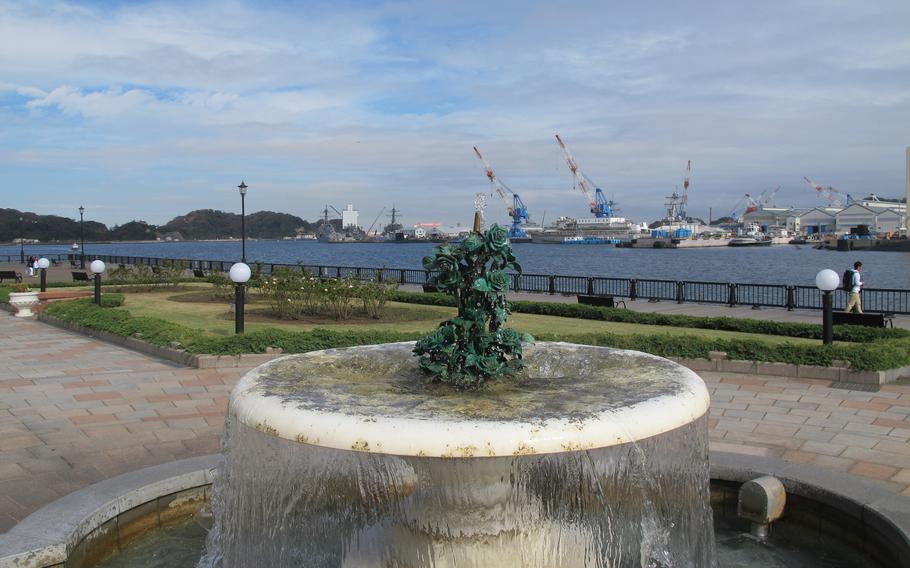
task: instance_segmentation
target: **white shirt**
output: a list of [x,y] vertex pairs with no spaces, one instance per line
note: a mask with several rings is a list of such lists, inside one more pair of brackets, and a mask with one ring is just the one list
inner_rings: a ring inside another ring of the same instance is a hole
[[852,286],[851,291],[854,293],[858,293],[861,291],[863,284],[861,277],[861,273],[854,269],[852,279]]

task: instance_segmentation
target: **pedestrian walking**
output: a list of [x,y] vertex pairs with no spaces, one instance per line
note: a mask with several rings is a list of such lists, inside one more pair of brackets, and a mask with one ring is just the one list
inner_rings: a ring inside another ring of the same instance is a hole
[[844,290],[848,292],[848,300],[845,312],[863,313],[861,298],[861,293],[864,286],[861,274],[862,268],[862,262],[856,261],[853,266],[853,270],[849,269],[845,272],[843,286]]
[[36,262],[34,256],[29,256],[27,261],[28,275],[29,277],[33,277],[35,274]]

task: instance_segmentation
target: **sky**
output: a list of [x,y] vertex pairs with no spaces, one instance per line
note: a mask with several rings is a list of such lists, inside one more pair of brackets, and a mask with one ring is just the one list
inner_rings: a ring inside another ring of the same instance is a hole
[[[248,184],[247,212],[272,209],[315,220],[323,206],[354,204],[366,226],[386,207],[400,208],[404,222],[470,223],[475,194],[492,189],[471,146],[478,146],[502,181],[525,201],[533,221],[549,223],[561,215],[588,216],[585,198],[576,188],[553,134],[562,135],[585,174],[618,203],[622,215],[647,222],[662,217],[665,199],[682,182],[687,159],[692,161],[689,214],[706,218],[727,215],[746,192],[753,195],[782,186],[774,201],[780,206],[816,206],[824,203],[802,179],[804,175],[853,195],[904,196],[904,152],[910,141],[910,1],[813,0],[752,2],[572,1],[307,1],[93,1],[77,2],[0,0],[0,206],[77,218],[80,203],[88,218],[113,225],[139,218],[158,225],[196,208],[240,211],[239,182]],[[487,218],[507,222],[505,203],[488,196]]]

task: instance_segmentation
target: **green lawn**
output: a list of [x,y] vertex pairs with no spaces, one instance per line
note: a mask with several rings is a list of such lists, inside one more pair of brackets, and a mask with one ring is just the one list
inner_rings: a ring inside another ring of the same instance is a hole
[[[791,343],[796,344],[819,344],[816,340],[736,332],[596,321],[562,317],[525,314],[512,314],[509,319],[509,326],[536,335],[545,333],[567,338],[577,334],[603,332],[620,334],[681,335],[711,338],[756,340],[771,344]],[[409,331],[431,331],[438,323],[454,314],[454,308],[398,303],[389,303],[383,320],[373,320],[360,317],[353,321],[341,322],[323,318],[298,321],[283,321],[268,317],[266,304],[254,301],[247,304],[245,327],[250,330],[272,327],[299,331],[318,328]],[[176,323],[222,335],[232,334],[234,325],[228,302],[195,302],[179,301],[179,297],[188,294],[185,288],[183,291],[126,292],[126,300],[123,308],[138,316],[154,316]]]

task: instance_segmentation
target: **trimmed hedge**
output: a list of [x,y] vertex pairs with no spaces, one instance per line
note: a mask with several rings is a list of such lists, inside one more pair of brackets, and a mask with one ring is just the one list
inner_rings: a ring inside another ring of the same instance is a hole
[[[126,337],[135,337],[159,346],[179,347],[191,353],[222,354],[263,353],[267,347],[281,347],[286,354],[329,348],[413,340],[423,334],[372,330],[337,330],[319,329],[297,332],[274,329],[265,329],[238,336],[217,336],[154,317],[132,317],[128,311],[101,308],[86,299],[49,304],[47,313],[63,320]],[[854,370],[884,370],[910,365],[910,339],[881,340],[870,344],[836,346],[783,344],[772,345],[753,340],[719,339],[665,334],[627,335],[608,333],[590,333],[573,335],[542,334],[537,339],[541,341],[557,340],[643,351],[664,357],[707,358],[710,351],[725,351],[731,359],[829,366],[836,360],[847,361]],[[111,304],[117,301],[117,295],[108,294]]]
[[289,354],[329,348],[413,340],[417,339],[423,334],[368,330],[342,330],[315,329],[310,331],[292,332],[274,328],[254,331],[243,335],[217,336],[156,317],[134,317],[126,310],[112,310],[105,307],[115,307],[123,304],[123,296],[118,294],[106,294],[103,298],[109,299],[104,307],[98,307],[88,299],[51,303],[45,312],[62,320],[125,337],[133,337],[158,346],[180,348],[190,353],[221,355],[264,352],[267,347],[279,347]]
[[[822,326],[815,324],[723,317],[709,317],[639,312],[625,309],[542,301],[513,301],[513,312],[540,315],[545,315],[612,322],[718,330],[822,340]],[[876,328],[857,326],[834,326],[834,339],[838,341],[868,343],[886,339],[910,338],[910,331],[904,329]],[[440,293],[398,292],[392,297],[392,301],[440,306],[454,306],[454,298]]]

